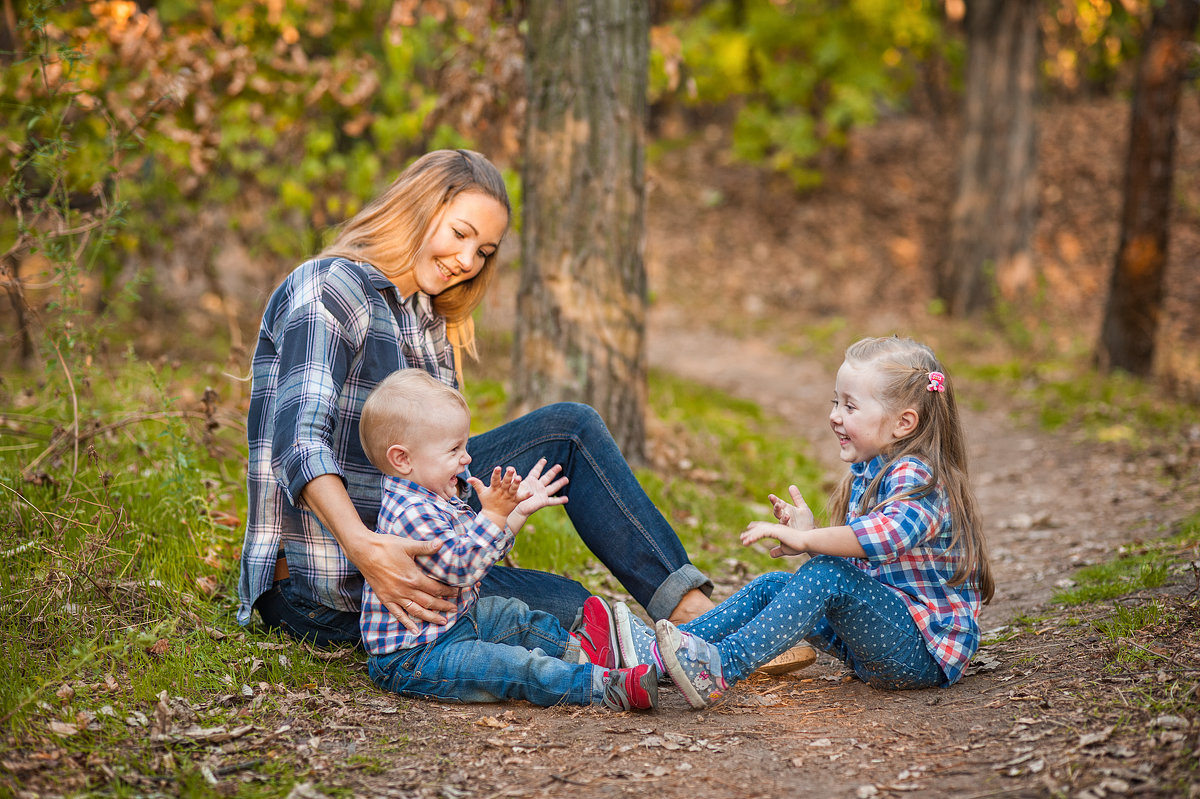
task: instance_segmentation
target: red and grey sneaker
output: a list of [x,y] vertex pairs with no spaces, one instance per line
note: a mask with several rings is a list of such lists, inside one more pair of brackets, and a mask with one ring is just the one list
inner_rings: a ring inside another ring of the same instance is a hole
[[603,706],[619,711],[636,710],[651,710],[657,708],[659,696],[658,691],[658,672],[653,666],[643,664],[632,668],[614,669],[605,672],[603,676],[604,684]]
[[605,600],[597,596],[591,596],[584,602],[577,625],[571,633],[579,643],[583,654],[589,663],[609,669],[619,666],[619,650],[612,610]]

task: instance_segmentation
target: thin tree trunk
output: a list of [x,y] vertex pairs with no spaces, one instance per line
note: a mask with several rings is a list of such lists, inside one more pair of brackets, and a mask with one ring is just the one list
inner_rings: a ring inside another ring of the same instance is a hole
[[518,414],[552,401],[578,401],[593,405],[605,420],[626,457],[635,462],[644,458],[646,387],[645,325],[647,286],[644,262],[644,148],[649,39],[648,4],[634,0],[532,0],[527,5],[527,69],[529,88],[524,149],[522,259],[514,353],[511,412]]
[[1097,354],[1098,363],[1103,369],[1118,368],[1140,376],[1151,374],[1166,271],[1177,120],[1190,40],[1200,17],[1200,4],[1195,0],[1166,0],[1154,10],[1135,84],[1124,188],[1120,241],[1112,274]]
[[951,235],[945,259],[939,272],[938,292],[955,315],[968,315],[992,308],[998,287],[1005,295],[1016,296],[1033,281],[1031,241],[1036,209],[1036,131],[1033,113],[1039,49],[1038,26],[1039,0],[968,0],[966,7],[968,60],[964,133],[957,193],[951,214]]

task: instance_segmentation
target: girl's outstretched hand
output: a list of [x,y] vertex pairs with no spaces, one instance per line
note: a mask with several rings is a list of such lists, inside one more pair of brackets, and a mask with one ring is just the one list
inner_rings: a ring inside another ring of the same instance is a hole
[[815,528],[815,519],[796,486],[791,485],[789,492],[795,504],[790,504],[773,494],[767,495],[779,524],[759,521],[753,522],[740,534],[741,543],[746,546],[764,538],[774,539],[780,543],[770,550],[770,555],[777,558],[788,555],[798,555],[807,551],[807,544],[803,533]]
[[773,494],[769,494],[768,498],[771,503],[773,512],[780,523],[799,530],[809,530],[815,528],[815,517],[804,500],[797,486],[790,485],[789,492],[795,504],[790,504]]

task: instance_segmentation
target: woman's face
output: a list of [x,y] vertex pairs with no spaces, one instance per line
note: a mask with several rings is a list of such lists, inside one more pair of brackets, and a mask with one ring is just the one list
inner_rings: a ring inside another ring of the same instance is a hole
[[495,199],[483,193],[471,191],[459,194],[431,222],[412,271],[402,277],[408,285],[399,285],[403,293],[408,294],[407,289],[417,289],[433,297],[453,286],[467,281],[479,274],[487,257],[495,253],[508,226],[508,215],[503,205]]

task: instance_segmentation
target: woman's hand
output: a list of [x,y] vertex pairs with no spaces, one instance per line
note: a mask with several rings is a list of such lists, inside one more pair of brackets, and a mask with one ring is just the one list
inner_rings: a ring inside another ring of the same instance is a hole
[[414,562],[417,556],[435,554],[441,546],[438,541],[418,541],[401,536],[384,535],[368,530],[367,546],[363,550],[364,556],[360,570],[377,597],[409,632],[420,633],[414,618],[434,624],[444,624],[446,620],[441,613],[453,610],[456,605],[446,597],[457,597],[458,589],[447,586],[430,577]]
[[412,618],[435,624],[444,624],[446,619],[440,614],[454,609],[456,605],[444,598],[457,596],[458,590],[430,578],[415,562],[415,556],[434,554],[439,548],[437,542],[420,542],[402,537],[378,534],[363,524],[339,476],[327,473],[310,481],[301,492],[301,500],[333,534],[346,556],[359,570],[378,598],[408,631],[417,634],[419,630]]

